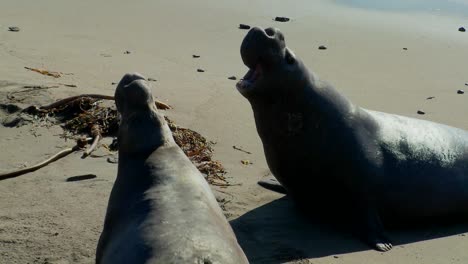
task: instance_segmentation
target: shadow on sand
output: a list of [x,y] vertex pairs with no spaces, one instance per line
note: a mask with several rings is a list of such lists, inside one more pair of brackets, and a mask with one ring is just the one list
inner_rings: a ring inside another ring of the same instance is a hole
[[[372,250],[349,233],[340,231],[342,229],[323,224],[300,213],[289,198],[285,196],[255,209],[230,222],[241,245],[251,263],[268,263],[272,264],[311,258],[316,258],[367,250]],[[468,231],[468,223],[463,225],[433,226],[418,227],[410,230],[398,230],[387,232],[395,246],[460,234]],[[348,218],[343,215],[343,222]]]

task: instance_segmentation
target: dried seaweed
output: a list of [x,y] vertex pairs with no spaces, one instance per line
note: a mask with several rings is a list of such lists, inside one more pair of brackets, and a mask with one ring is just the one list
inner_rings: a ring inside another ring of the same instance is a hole
[[[54,117],[65,130],[75,135],[84,135],[94,137],[97,132],[95,128],[99,128],[99,134],[103,136],[115,136],[119,127],[119,116],[117,110],[112,106],[104,106],[98,99],[89,97],[80,97],[73,100],[68,101],[62,104],[58,107],[48,108],[29,107],[26,111],[31,114],[41,117]],[[172,132],[175,141],[189,158],[205,177],[210,184],[217,186],[226,187],[231,185],[226,180],[224,176],[226,172],[222,165],[219,161],[212,160],[213,152],[213,143],[208,141],[200,134],[190,129],[180,127],[166,117],[166,120]]]

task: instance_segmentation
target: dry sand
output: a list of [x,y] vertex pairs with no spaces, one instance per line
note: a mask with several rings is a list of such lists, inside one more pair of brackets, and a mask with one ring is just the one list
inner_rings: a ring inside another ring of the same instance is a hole
[[[137,71],[158,81],[152,83],[154,95],[175,107],[166,113],[180,125],[196,130],[216,142],[215,157],[225,165],[229,182],[242,185],[215,190],[216,194],[227,199],[226,214],[233,225],[243,248],[252,263],[468,263],[468,238],[464,236],[467,226],[397,231],[389,233],[396,245],[392,251],[383,254],[369,249],[353,237],[303,219],[294,209],[289,199],[256,186],[256,182],[269,173],[256,131],[249,103],[235,90],[235,81],[228,80],[228,76],[242,77],[246,70],[239,56],[239,46],[246,31],[237,28],[239,23],[280,28],[286,36],[287,43],[303,61],[323,79],[330,81],[355,103],[367,108],[431,120],[468,129],[468,112],[467,95],[457,95],[457,89],[468,89],[464,84],[468,81],[468,33],[457,32],[458,26],[468,27],[468,18],[431,14],[379,12],[339,6],[325,1],[226,1],[211,0],[189,1],[93,1],[45,0],[41,1],[3,0],[0,9],[0,104],[12,103],[5,96],[11,92],[16,92],[17,105],[46,104],[67,96],[85,93],[113,94],[116,83],[125,72]],[[101,230],[108,196],[116,175],[116,166],[101,158],[80,159],[78,152],[31,174],[0,182],[0,263],[93,263],[96,243]],[[16,128],[0,127],[0,171],[4,172],[35,163],[73,143],[59,138],[62,128],[28,125]],[[24,66],[41,68],[72,74],[56,79],[25,70]],[[56,85],[60,87],[30,92],[22,92],[25,85]],[[68,177],[95,173],[96,179],[67,183]],[[271,21],[274,16],[287,16],[293,18],[288,24]],[[21,32],[7,32],[8,26],[20,26]],[[250,151],[251,155],[232,149],[234,145]],[[8,118],[7,112],[0,110],[0,122]],[[249,159],[254,165],[241,165],[243,159]],[[426,116],[416,115],[417,110],[425,110]],[[324,51],[316,49],[321,44],[329,48]],[[199,74],[196,68],[202,68],[207,71]],[[75,84],[75,89],[61,84]],[[192,58],[192,54],[201,55],[198,59]]]

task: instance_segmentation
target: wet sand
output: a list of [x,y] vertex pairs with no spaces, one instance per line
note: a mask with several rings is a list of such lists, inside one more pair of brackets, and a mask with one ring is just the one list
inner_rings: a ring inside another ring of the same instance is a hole
[[[39,2],[8,0],[1,3],[0,15],[0,105],[13,103],[5,95],[15,91],[18,106],[43,105],[68,96],[86,93],[114,94],[115,84],[125,72],[137,71],[158,81],[151,83],[158,99],[174,106],[166,114],[178,124],[193,129],[215,142],[215,158],[221,161],[228,171],[227,178],[231,183],[242,185],[225,188],[213,187],[216,195],[227,199],[226,212],[250,261],[256,263],[462,263],[468,262],[468,240],[464,235],[468,230],[467,225],[391,231],[396,248],[384,254],[369,249],[351,236],[309,221],[298,215],[289,199],[256,186],[256,182],[269,173],[260,141],[256,132],[250,105],[237,91],[231,76],[242,77],[247,70],[239,55],[240,42],[247,31],[238,29],[240,23],[265,27],[279,27],[285,35],[287,44],[321,78],[330,82],[355,103],[366,108],[430,120],[468,129],[468,107],[466,95],[458,95],[456,90],[467,89],[468,34],[457,31],[460,26],[468,27],[468,16],[446,16],[442,14],[379,10],[337,5],[327,1],[297,1],[293,4],[282,1],[141,1],[137,4],[124,1],[70,1],[46,0]],[[0,263],[93,263],[96,244],[101,230],[109,193],[116,175],[116,166],[106,162],[106,158],[80,159],[80,153],[76,153],[33,173],[0,182]],[[59,137],[63,130],[58,126],[46,127],[32,124],[16,128],[0,127],[0,173],[35,163],[73,143]],[[57,79],[26,70],[24,66],[68,73]],[[77,182],[67,182],[68,177],[94,173],[98,178]],[[21,92],[31,85],[59,86],[31,92]],[[285,16],[293,19],[288,23],[273,22],[274,16]],[[20,32],[8,32],[8,26],[20,26]],[[0,121],[7,119],[9,114],[0,109]],[[253,153],[249,154],[233,149],[234,145]],[[243,159],[251,160],[252,166],[240,164]],[[326,45],[328,50],[318,50],[319,45]],[[426,115],[418,115],[417,110],[423,110]],[[75,88],[62,85],[75,84]]]

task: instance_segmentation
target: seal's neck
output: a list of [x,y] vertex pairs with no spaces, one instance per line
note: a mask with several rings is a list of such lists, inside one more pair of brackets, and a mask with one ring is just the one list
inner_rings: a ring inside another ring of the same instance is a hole
[[311,77],[305,80],[303,86],[290,87],[281,87],[283,92],[280,96],[276,96],[267,100],[252,100],[251,104],[253,111],[258,132],[263,141],[277,142],[279,141],[294,140],[294,138],[300,138],[301,134],[307,134],[310,136],[317,134],[329,133],[347,124],[350,117],[355,108],[349,100],[341,94],[332,86],[311,75]]
[[162,146],[166,145],[175,144],[172,134],[167,123],[162,115],[153,112],[152,114],[138,115],[127,117],[122,117],[122,121],[120,124],[118,139],[119,145],[119,158],[127,158],[149,156],[153,151]]

